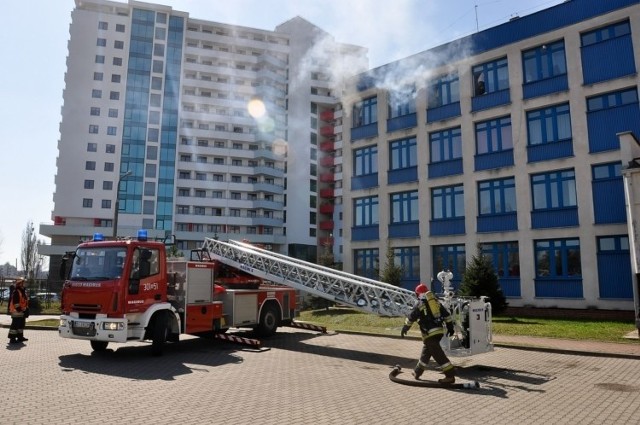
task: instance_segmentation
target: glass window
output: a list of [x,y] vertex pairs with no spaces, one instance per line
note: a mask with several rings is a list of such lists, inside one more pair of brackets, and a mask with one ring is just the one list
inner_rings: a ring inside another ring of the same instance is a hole
[[507,57],[501,59],[474,66],[472,70],[474,89],[474,96],[479,96],[484,94],[496,92],[502,90],[509,89]]
[[544,79],[566,74],[567,73],[566,66],[564,41],[560,40],[549,44],[545,44],[523,52],[523,63],[525,83],[535,82]]
[[464,217],[464,194],[463,185],[455,185],[446,187],[434,188],[431,190],[432,196],[432,220],[459,218]]
[[462,144],[461,131],[460,127],[430,133],[429,138],[430,158],[432,163],[458,159],[462,157]]
[[394,224],[403,223],[418,222],[419,218],[418,199],[418,192],[416,191],[396,193],[390,195],[391,207],[391,223]]
[[373,196],[371,197],[359,198],[354,200],[354,226],[367,226],[379,224],[378,207],[378,196]]
[[428,89],[428,108],[435,108],[458,102],[460,101],[459,84],[459,78],[457,73],[453,73],[436,79],[431,82]]
[[509,213],[516,211],[516,198],[515,179],[512,177],[508,178],[479,182],[478,185],[479,216]]
[[556,240],[541,240],[535,241],[535,256],[536,278],[580,277],[582,275],[581,270],[581,260],[579,239],[560,239]]
[[564,104],[527,112],[528,142],[530,146],[569,140],[572,138],[571,124],[569,106],[568,104]]
[[416,137],[412,137],[404,139],[389,142],[390,160],[390,169],[395,170],[418,166],[417,165],[417,144]]
[[353,127],[358,127],[375,123],[377,122],[377,97],[374,96],[356,103],[353,107]]
[[501,118],[480,122],[475,125],[476,139],[476,152],[478,155],[503,151],[513,149],[513,143],[511,121],[510,116]]
[[575,179],[575,174],[573,170],[559,171],[532,175],[531,179],[533,202],[533,209],[538,210],[564,208],[577,206],[577,199]]
[[378,149],[376,145],[358,149],[353,151],[354,171],[354,176],[360,176],[374,174],[378,172]]

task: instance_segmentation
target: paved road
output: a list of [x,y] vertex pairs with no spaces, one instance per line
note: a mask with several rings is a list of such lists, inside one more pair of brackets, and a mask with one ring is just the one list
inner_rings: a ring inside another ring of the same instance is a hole
[[[493,352],[462,358],[451,358],[458,368],[459,382],[480,382],[480,388],[472,390],[426,388],[397,384],[388,379],[391,367],[397,363],[404,369],[398,378],[407,378],[421,347],[419,340],[340,333],[320,334],[302,329],[282,328],[275,337],[264,341],[265,350],[259,351],[224,342],[186,337],[178,344],[168,345],[163,357],[151,357],[148,343],[136,343],[93,355],[88,342],[60,339],[55,331],[27,329],[27,344],[0,349],[0,382],[5,382],[3,404],[15,409],[4,409],[0,423],[39,424],[81,423],[86,424],[122,423],[157,424],[382,424],[411,423],[424,420],[444,424],[476,423],[507,424],[634,424],[640,423],[640,355],[590,355],[544,350],[521,349],[498,345]],[[20,398],[12,399],[7,393],[15,382],[25,382]],[[432,420],[422,419],[428,406],[436,413]],[[426,372],[424,378],[437,380],[439,373]],[[21,412],[18,419],[6,415],[12,411]]]

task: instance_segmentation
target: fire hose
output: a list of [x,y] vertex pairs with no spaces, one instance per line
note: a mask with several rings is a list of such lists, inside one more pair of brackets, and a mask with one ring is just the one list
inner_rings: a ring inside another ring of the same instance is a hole
[[436,382],[431,381],[409,380],[398,378],[398,376],[401,372],[401,365],[395,365],[389,375],[389,379],[394,382],[399,383],[405,385],[421,387],[438,388],[463,389],[475,389],[480,387],[478,381],[474,381],[466,383],[443,384]]

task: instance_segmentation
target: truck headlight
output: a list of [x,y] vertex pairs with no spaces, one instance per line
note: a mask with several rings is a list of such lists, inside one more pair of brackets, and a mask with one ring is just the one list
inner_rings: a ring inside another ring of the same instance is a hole
[[62,327],[66,327],[67,325],[67,320],[65,319],[60,319],[60,321],[59,326]]
[[122,330],[124,329],[124,323],[122,322],[103,322],[102,326],[103,330],[107,330],[111,331]]

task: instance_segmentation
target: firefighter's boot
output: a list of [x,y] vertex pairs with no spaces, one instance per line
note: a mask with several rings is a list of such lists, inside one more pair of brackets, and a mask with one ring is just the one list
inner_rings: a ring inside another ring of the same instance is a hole
[[455,370],[451,369],[450,370],[444,371],[445,377],[438,380],[439,384],[454,384],[455,382],[455,376],[454,371]]
[[414,369],[412,370],[412,374],[414,378],[414,379],[418,380],[422,374],[423,374],[424,370],[420,365],[416,365]]

